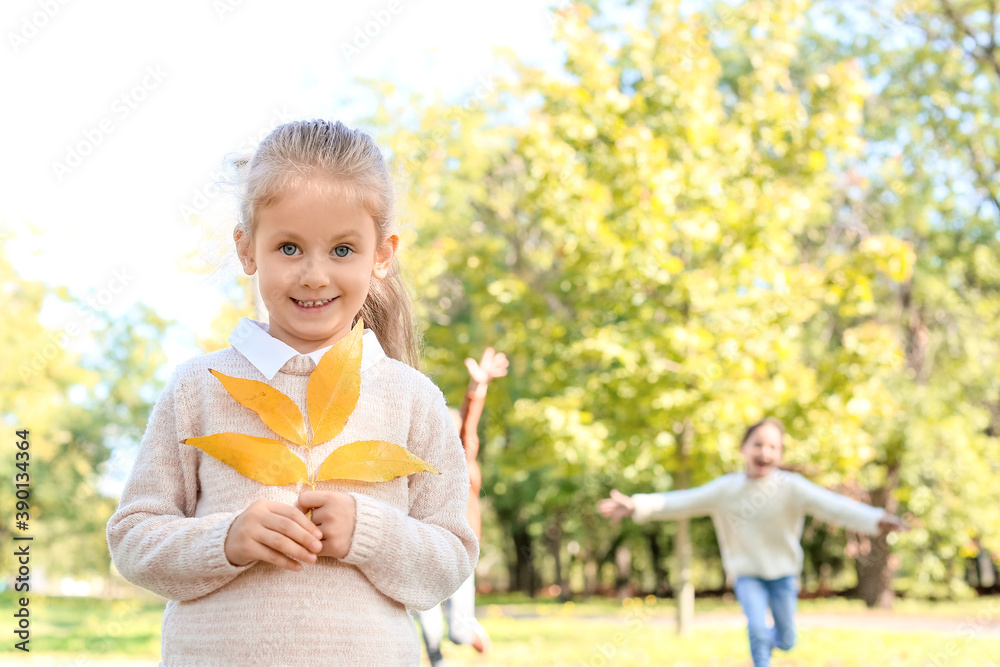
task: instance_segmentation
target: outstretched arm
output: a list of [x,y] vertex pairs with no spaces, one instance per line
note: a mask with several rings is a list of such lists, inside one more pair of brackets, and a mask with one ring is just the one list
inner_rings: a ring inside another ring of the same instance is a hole
[[476,534],[477,539],[481,539],[481,513],[479,499],[482,483],[481,472],[477,461],[479,442],[477,430],[490,380],[507,375],[508,361],[504,353],[495,353],[494,348],[487,348],[478,364],[473,358],[466,358],[465,363],[470,375],[470,382],[463,401],[459,431],[466,458],[470,482],[469,496],[467,510],[467,519]]
[[630,516],[637,522],[643,522],[652,519],[677,519],[708,514],[714,509],[725,481],[720,477],[704,485],[695,488],[661,493],[625,495],[613,489],[610,498],[599,501],[597,510],[604,516],[610,518],[616,523],[623,518]]
[[899,517],[887,512],[882,508],[874,507],[851,499],[822,487],[797,474],[793,474],[792,478],[805,513],[813,515],[825,521],[844,526],[850,529],[869,534],[883,532],[908,530],[908,526]]
[[461,413],[460,435],[466,454],[467,461],[474,462],[478,453],[479,444],[477,430],[489,384],[492,379],[506,375],[509,363],[504,353],[496,353],[492,347],[485,350],[480,363],[469,357],[464,360],[470,376],[470,382],[464,398]]

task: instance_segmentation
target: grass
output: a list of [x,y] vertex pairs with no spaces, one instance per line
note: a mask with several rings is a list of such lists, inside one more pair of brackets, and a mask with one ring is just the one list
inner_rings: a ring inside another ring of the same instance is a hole
[[[160,629],[164,603],[146,599],[105,600],[88,598],[49,597],[31,594],[29,604],[31,627],[30,649],[32,654],[108,655],[147,658],[159,657]],[[17,596],[8,591],[0,595],[0,616],[9,620],[15,608]],[[0,645],[0,654],[22,654],[13,647],[14,641],[10,640]]]
[[[892,611],[868,610],[862,600],[837,597],[798,600],[799,612],[833,614],[841,613],[850,614],[859,613],[946,617],[959,618],[973,618],[980,614],[987,615],[1000,622],[1000,597],[984,597],[953,601],[932,601],[916,599],[896,599]],[[563,606],[565,603],[554,597],[538,597],[533,599],[522,593],[477,595],[477,605],[483,607],[516,605],[519,609],[533,610],[537,613],[546,613],[538,610]],[[695,605],[696,613],[742,613],[738,604],[732,596],[727,598],[715,597],[697,598]],[[616,598],[591,597],[575,608],[578,614],[598,614],[613,613],[623,607],[622,601]],[[673,610],[673,601],[669,599],[655,599],[657,604]]]
[[[624,628],[619,624],[552,618],[540,624],[501,618],[483,623],[494,639],[489,664],[548,666],[575,665],[632,667],[657,665],[696,666],[749,666],[749,651],[745,632],[741,629],[698,629],[687,638],[677,638],[671,632],[655,626]],[[776,652],[771,664],[775,667],[845,667],[912,665],[997,665],[990,660],[1000,655],[1000,642],[951,638],[916,633],[884,633],[871,631],[813,629],[800,631],[798,647],[787,653]],[[445,646],[446,655],[451,665],[482,665],[481,661],[471,648]]]
[[[747,640],[736,603],[717,599],[699,599],[695,607],[701,620],[689,637],[678,638],[672,629],[673,605],[668,599],[593,600],[566,604],[553,600],[529,601],[518,596],[482,596],[481,621],[493,638],[493,652],[483,659],[470,648],[445,644],[443,649],[451,665],[534,665],[637,666],[662,665],[719,667],[749,664]],[[32,655],[79,656],[156,661],[159,654],[159,633],[163,604],[154,600],[106,600],[75,598],[49,598],[33,595],[31,599]],[[916,631],[888,632],[875,629],[821,628],[802,627],[799,632],[799,645],[788,653],[775,652],[774,667],[844,667],[914,665],[961,665],[1000,666],[1000,639],[996,635]],[[1000,622],[1000,600],[981,599],[962,602],[936,603],[902,601],[890,616],[897,620],[918,617],[984,619],[976,623]],[[800,616],[813,614],[885,617],[887,613],[866,610],[858,600],[800,600]],[[9,640],[0,647],[0,665],[21,655]],[[0,595],[3,618],[9,618],[15,599],[9,592]]]

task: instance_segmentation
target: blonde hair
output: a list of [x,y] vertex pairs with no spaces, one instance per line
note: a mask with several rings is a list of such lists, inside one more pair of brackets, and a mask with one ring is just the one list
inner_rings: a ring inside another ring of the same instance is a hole
[[[380,243],[396,230],[396,217],[394,184],[386,161],[372,137],[363,131],[349,128],[339,121],[311,120],[291,122],[278,127],[265,137],[252,156],[237,160],[241,201],[238,212],[238,226],[243,232],[238,249],[241,254],[252,248],[259,210],[272,204],[286,190],[312,178],[328,178],[336,181],[344,195],[365,209],[374,220]],[[402,279],[398,258],[394,257],[385,279],[371,278],[369,295],[357,316],[363,318],[366,326],[374,330],[387,355],[414,367],[418,366],[419,340],[415,327],[410,296]]]

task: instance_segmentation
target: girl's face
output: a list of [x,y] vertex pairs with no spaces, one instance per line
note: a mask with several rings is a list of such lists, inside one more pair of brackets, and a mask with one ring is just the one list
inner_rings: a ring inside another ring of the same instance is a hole
[[745,460],[747,476],[751,478],[761,478],[769,474],[782,461],[782,433],[774,424],[765,423],[757,428],[750,437],[740,448]]
[[[349,332],[355,317],[367,298],[371,278],[385,278],[398,244],[398,236],[378,237],[375,221],[364,208],[345,197],[335,181],[327,179],[312,179],[282,193],[274,203],[258,211],[252,254],[241,256],[245,272],[250,276],[257,270],[259,290],[269,315],[269,333],[303,354],[335,343]],[[234,234],[238,244],[243,232],[238,229]]]

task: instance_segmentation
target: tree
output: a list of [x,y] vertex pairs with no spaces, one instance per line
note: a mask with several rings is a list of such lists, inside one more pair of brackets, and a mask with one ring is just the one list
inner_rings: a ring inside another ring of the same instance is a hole
[[[845,313],[874,311],[873,282],[897,279],[909,270],[906,244],[875,236],[860,248],[811,256],[815,240],[826,238],[839,192],[837,174],[860,156],[862,112],[867,87],[859,68],[849,59],[801,64],[795,59],[805,30],[801,17],[807,3],[755,3],[722,15],[682,14],[676,2],[635,3],[645,20],[633,25],[576,4],[558,14],[557,37],[568,52],[563,71],[552,74],[517,65],[496,106],[464,110],[402,98],[391,88],[380,89],[386,102],[373,124],[388,123],[386,138],[411,179],[407,209],[419,223],[417,292],[425,297],[428,359],[443,379],[469,344],[494,344],[509,352],[513,370],[505,388],[511,407],[494,465],[499,474],[484,485],[497,502],[523,483],[510,508],[538,524],[575,493],[591,504],[607,490],[578,482],[589,472],[627,490],[668,489],[687,476],[694,485],[738,466],[737,433],[764,414],[776,414],[790,423],[793,459],[835,460],[826,481],[858,473],[871,440],[853,409],[855,383],[826,377],[806,334],[830,302]],[[597,554],[608,537],[581,525],[583,549]],[[403,102],[423,111],[413,125],[391,123]],[[858,351],[867,363],[889,365],[875,348]]]
[[[924,595],[950,595],[962,592],[960,549],[979,531],[996,550],[1000,544],[997,509],[988,490],[997,484],[1000,347],[997,336],[1000,311],[1000,251],[997,167],[1000,156],[1000,125],[994,111],[1000,90],[1000,55],[995,50],[999,16],[993,3],[929,0],[856,5],[823,3],[819,6],[854,30],[822,39],[832,51],[856,56],[879,89],[865,102],[864,157],[851,166],[840,211],[855,233],[851,243],[865,243],[870,233],[893,238],[914,249],[914,271],[903,281],[873,285],[879,309],[856,322],[855,330],[880,331],[881,346],[898,359],[889,373],[865,372],[889,399],[866,420],[866,429],[876,435],[876,463],[866,479],[870,500],[892,509],[895,497],[917,516],[917,529],[901,537],[904,577],[899,583],[903,590]],[[889,578],[893,563],[884,542],[867,545],[871,552],[858,562],[861,594],[869,604],[890,604]],[[845,343],[867,344],[856,338]]]
[[[4,253],[0,252],[0,279],[5,317],[0,324],[0,340],[11,362],[0,369],[0,391],[3,421],[8,425],[11,440],[17,430],[28,429],[30,446],[24,468],[16,469],[14,455],[1,464],[7,479],[13,480],[15,473],[27,475],[30,497],[26,530],[14,533],[31,535],[40,550],[74,555],[44,563],[48,574],[106,574],[110,563],[104,532],[106,522],[115,509],[115,500],[102,494],[98,480],[115,444],[140,437],[160,384],[153,375],[166,359],[158,346],[168,324],[143,305],[136,308],[116,321],[102,311],[96,311],[61,287],[54,287],[20,278]],[[71,320],[61,329],[49,329],[39,320],[43,305],[48,299],[74,306],[84,315]],[[0,526],[0,535],[8,539],[15,526]],[[3,554],[5,570],[12,564],[12,552]]]

